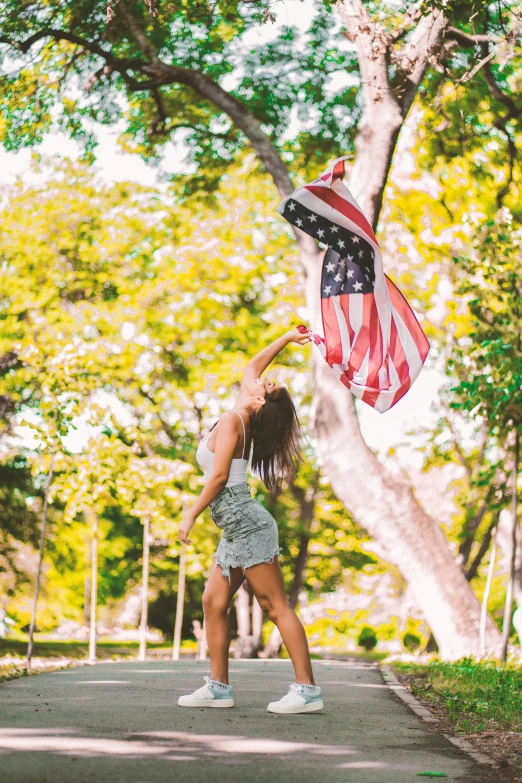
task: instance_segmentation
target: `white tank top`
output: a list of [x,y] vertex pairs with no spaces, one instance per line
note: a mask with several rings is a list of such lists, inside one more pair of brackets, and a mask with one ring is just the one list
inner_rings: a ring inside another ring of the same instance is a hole
[[[240,418],[243,428],[244,438],[242,458],[233,458],[231,462],[229,476],[225,486],[228,487],[246,482],[246,475],[248,460],[244,458],[246,439],[245,425],[242,417],[237,411],[233,410]],[[208,481],[212,472],[215,454],[208,447],[208,441],[215,427],[200,442],[196,454],[196,458],[198,463],[203,470],[205,480]]]

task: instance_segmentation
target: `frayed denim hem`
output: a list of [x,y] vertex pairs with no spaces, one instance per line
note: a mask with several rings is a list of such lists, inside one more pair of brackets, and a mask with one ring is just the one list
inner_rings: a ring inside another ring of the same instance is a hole
[[281,554],[282,548],[278,547],[274,553],[264,559],[246,563],[224,562],[224,559],[219,556],[217,552],[212,556],[217,565],[221,566],[223,576],[227,578],[230,585],[231,581],[230,568],[240,568],[244,571],[257,565],[262,564],[268,564],[273,562],[275,558],[278,558]]

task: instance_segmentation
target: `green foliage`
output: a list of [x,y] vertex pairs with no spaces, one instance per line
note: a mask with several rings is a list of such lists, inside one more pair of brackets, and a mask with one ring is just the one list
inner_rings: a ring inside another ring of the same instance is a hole
[[[5,476],[15,463],[17,484],[5,489],[6,502],[24,509],[29,522],[10,522],[8,546],[17,547],[26,523],[28,544],[36,544],[38,502],[54,454],[44,581],[38,628],[48,630],[64,619],[82,620],[94,516],[99,524],[99,597],[102,619],[141,579],[142,521],[149,516],[153,540],[151,563],[151,621],[172,634],[179,552],[176,534],[184,503],[191,503],[202,482],[194,458],[199,438],[237,391],[246,359],[289,326],[302,299],[302,283],[285,228],[274,216],[272,198],[264,179],[254,175],[245,161],[239,178],[231,177],[217,195],[213,213],[202,206],[190,210],[178,207],[167,192],[160,200],[156,191],[127,183],[106,187],[85,165],[63,161],[54,170],[44,159],[35,163],[35,172],[44,174],[44,184],[12,187],[0,242],[1,351],[20,358],[0,380],[0,393],[11,401],[13,423],[24,422],[25,453],[4,464]],[[283,569],[289,588],[293,586],[295,564],[304,545],[311,555],[302,577],[305,590],[332,590],[348,572],[379,565],[376,558],[363,550],[366,537],[335,498],[314,463],[313,451],[306,447],[306,461],[293,483],[271,496],[255,478],[251,486],[278,519],[284,554]],[[201,593],[219,532],[206,514],[194,529],[195,547],[188,551],[188,610],[183,633],[190,634],[191,619],[201,619]],[[309,348],[282,353],[272,372],[292,390],[306,428],[309,403]],[[10,610],[21,628],[29,622],[28,577],[18,573],[11,590]],[[28,505],[22,492],[35,497]],[[21,281],[17,288],[9,283],[14,277]]]
[[500,438],[513,428],[522,426],[522,272],[521,231],[514,228],[511,214],[504,209],[498,213],[495,220],[483,226],[476,236],[473,255],[456,260],[459,266],[457,294],[465,297],[470,312],[469,333],[460,340],[448,365],[449,371],[457,375],[461,383],[453,390],[455,397],[450,407],[466,410],[472,415],[481,417]]
[[357,641],[358,645],[367,651],[373,650],[376,646],[378,642],[377,634],[374,629],[370,626],[365,625],[361,630],[358,637]]
[[472,658],[450,663],[434,660],[428,664],[418,664],[394,662],[393,666],[400,671],[412,676],[412,689],[414,694],[429,706],[444,708],[458,731],[466,734],[487,730],[494,731],[499,730],[518,731],[522,730],[522,714],[520,710],[520,693],[522,686],[522,669],[519,664],[511,663],[501,665],[493,661],[477,661]]
[[402,642],[406,650],[413,653],[419,650],[422,642],[421,638],[418,634],[414,633],[408,631],[403,634],[402,638]]

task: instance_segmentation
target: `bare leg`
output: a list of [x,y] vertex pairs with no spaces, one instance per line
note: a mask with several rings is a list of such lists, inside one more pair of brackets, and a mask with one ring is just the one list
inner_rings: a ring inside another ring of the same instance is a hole
[[242,569],[238,568],[231,569],[231,578],[230,585],[227,578],[223,576],[221,566],[214,563],[211,570],[203,595],[203,605],[205,617],[205,627],[211,665],[211,678],[228,685],[228,665],[230,638],[229,609],[233,597],[245,579]]
[[307,640],[303,626],[291,606],[285,593],[283,576],[278,562],[276,558],[271,564],[263,563],[246,569],[245,576],[262,608],[273,622],[277,625],[293,664],[296,678],[296,682],[315,685],[314,681]]

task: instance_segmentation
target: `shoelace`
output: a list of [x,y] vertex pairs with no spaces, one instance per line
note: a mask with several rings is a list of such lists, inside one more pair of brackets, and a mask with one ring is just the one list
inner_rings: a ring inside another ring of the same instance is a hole
[[289,687],[289,692],[283,698],[282,696],[281,702],[285,702],[290,700],[291,699],[297,694],[298,694],[300,690],[300,686],[296,683],[292,683]]
[[206,685],[202,686],[194,692],[194,695],[198,693],[201,693],[205,691],[210,690],[210,677],[208,676],[204,676],[205,684]]

